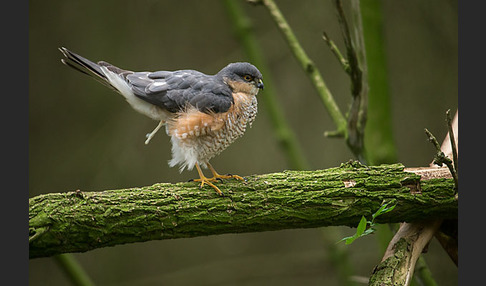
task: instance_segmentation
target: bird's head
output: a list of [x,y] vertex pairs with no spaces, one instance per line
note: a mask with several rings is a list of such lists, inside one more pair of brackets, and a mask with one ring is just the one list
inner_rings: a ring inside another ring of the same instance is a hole
[[249,63],[245,62],[239,62],[235,63],[232,63],[228,65],[219,72],[218,75],[222,76],[223,80],[235,91],[245,91],[251,93],[257,93],[259,89],[263,89],[264,85],[262,79],[262,75],[260,71],[253,65]]

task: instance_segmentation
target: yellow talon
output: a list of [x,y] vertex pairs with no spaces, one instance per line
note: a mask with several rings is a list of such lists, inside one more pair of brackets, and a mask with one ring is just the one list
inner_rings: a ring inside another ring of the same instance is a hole
[[200,188],[201,188],[206,184],[210,186],[221,196],[223,196],[223,194],[219,188],[211,182],[216,182],[217,180],[228,179],[235,178],[233,179],[242,180],[246,180],[242,177],[237,175],[222,175],[218,174],[211,164],[207,163],[208,166],[213,175],[213,177],[211,178],[207,178],[203,173],[199,165],[199,164],[196,163],[196,167],[200,178],[199,179],[195,179],[192,181],[201,182]]
[[229,179],[233,178],[239,180],[246,180],[242,177],[237,175],[229,175],[231,174],[226,175],[222,175],[218,174],[211,164],[209,163],[207,163],[208,166],[213,175],[213,178],[211,179]]

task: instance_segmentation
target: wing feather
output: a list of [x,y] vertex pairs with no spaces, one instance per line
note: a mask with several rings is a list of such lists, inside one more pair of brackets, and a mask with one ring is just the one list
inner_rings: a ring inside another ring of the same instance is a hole
[[130,84],[135,95],[145,101],[163,108],[174,113],[185,109],[190,105],[205,113],[217,113],[226,112],[230,107],[233,102],[231,90],[224,82],[215,76],[211,76],[192,70],[181,70],[172,72],[167,71],[147,72],[136,72],[126,76],[126,80]]

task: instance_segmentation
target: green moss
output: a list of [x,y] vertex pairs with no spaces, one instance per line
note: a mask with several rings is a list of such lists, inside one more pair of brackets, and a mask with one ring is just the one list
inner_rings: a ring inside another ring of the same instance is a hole
[[[377,218],[376,223],[385,223],[420,220],[424,218],[457,218],[457,201],[453,196],[453,179],[420,182],[420,177],[403,171],[403,166],[399,164],[368,167],[354,162],[348,162],[340,167],[314,171],[286,171],[281,173],[247,176],[247,182],[229,180],[218,184],[226,196],[222,197],[208,187],[201,189],[196,183],[156,184],[147,187],[97,192],[71,192],[38,196],[29,200],[29,235],[33,236],[41,231],[46,231],[30,243],[30,257],[40,257],[67,252],[81,252],[96,248],[138,241],[231,233],[263,231],[291,228],[304,228],[337,225],[356,226],[362,215],[369,216],[378,209],[384,200],[397,199],[397,207],[391,212]],[[421,185],[421,193],[410,193],[409,185]]]

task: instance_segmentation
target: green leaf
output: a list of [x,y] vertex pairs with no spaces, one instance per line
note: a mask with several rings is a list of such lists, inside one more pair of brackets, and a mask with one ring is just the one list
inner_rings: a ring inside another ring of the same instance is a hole
[[[372,219],[371,221],[367,221],[365,217],[363,215],[357,227],[356,233],[352,236],[342,238],[339,242],[344,241],[346,245],[350,244],[356,240],[357,238],[365,236],[373,233],[376,230],[372,227],[376,224],[374,224],[374,219],[380,215],[384,214],[391,211],[395,208],[396,204],[395,205],[396,200],[394,199],[389,202],[381,205],[379,209],[373,214],[372,215]],[[395,204],[392,206],[388,207],[391,203]],[[369,228],[367,229],[368,224]]]
[[365,217],[363,215],[357,227],[357,230],[355,235],[359,237],[360,236],[363,234],[366,229],[367,221]]
[[341,239],[339,242],[344,241],[346,245],[351,244],[355,240],[360,237],[365,235],[367,234],[363,234],[366,232],[367,221],[365,217],[363,215],[357,227],[357,229],[356,233],[352,236],[346,237]]
[[389,205],[396,202],[396,200],[393,200],[387,203],[382,205],[372,216],[372,224],[374,220],[374,219],[380,215],[387,213],[393,210],[396,206],[396,204],[392,205],[394,206],[388,207],[388,205]]
[[368,228],[363,234],[362,236],[365,236],[370,234],[374,232],[376,230],[373,228]]

